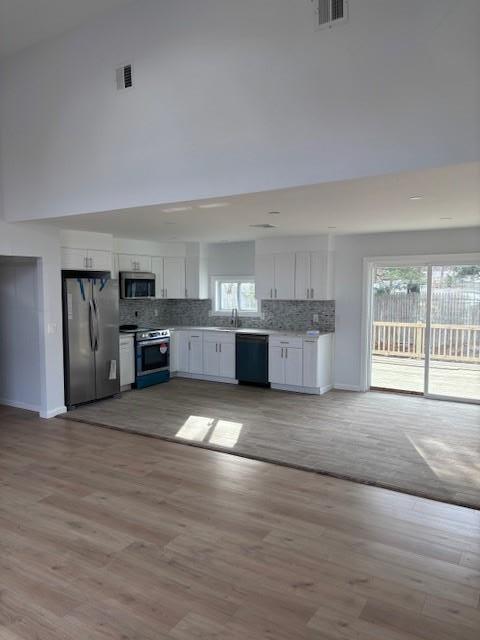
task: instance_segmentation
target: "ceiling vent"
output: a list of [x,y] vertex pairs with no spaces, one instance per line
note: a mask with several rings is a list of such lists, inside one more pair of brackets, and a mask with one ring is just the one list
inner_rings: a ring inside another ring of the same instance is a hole
[[317,18],[317,28],[332,28],[333,26],[347,21],[348,17],[348,4],[347,0],[311,0],[315,6]]
[[276,228],[275,225],[270,224],[266,223],[261,223],[263,224],[253,224],[248,226],[255,228],[271,229]]
[[116,84],[118,90],[133,88],[133,69],[132,64],[127,64],[121,66],[116,69]]

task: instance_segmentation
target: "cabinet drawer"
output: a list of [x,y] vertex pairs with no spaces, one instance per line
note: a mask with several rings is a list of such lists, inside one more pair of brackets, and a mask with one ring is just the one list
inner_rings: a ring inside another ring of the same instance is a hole
[[269,337],[269,343],[271,346],[282,347],[298,348],[303,349],[303,338],[301,337],[284,336],[280,335],[275,335]]

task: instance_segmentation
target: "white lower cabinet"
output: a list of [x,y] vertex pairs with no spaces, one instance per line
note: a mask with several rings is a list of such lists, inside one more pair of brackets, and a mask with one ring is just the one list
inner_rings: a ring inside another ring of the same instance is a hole
[[215,377],[235,379],[235,333],[204,332],[204,375]]
[[269,343],[269,380],[273,388],[283,389],[305,393],[318,394],[323,394],[332,388],[332,351],[333,333],[317,337],[305,337],[271,336]]
[[135,383],[135,355],[134,340],[133,336],[126,335],[128,336],[120,336],[120,347],[119,351],[120,369],[120,385],[122,389]]
[[175,336],[178,362],[177,369],[179,373],[194,374],[203,374],[203,336],[201,331],[177,331]]
[[269,343],[269,380],[271,384],[294,386],[302,386],[303,382],[303,344],[301,338],[290,338],[282,336],[271,336]]

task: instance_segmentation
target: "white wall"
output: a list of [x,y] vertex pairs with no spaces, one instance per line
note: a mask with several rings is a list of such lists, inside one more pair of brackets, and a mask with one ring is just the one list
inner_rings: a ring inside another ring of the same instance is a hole
[[434,254],[454,254],[478,252],[480,248],[480,227],[470,229],[429,231],[343,236],[336,237],[335,264],[336,330],[335,343],[335,386],[357,389],[361,383],[361,347],[363,338],[361,330],[362,316],[362,296],[363,258],[370,257]]
[[[3,116],[1,129],[4,182],[5,216],[11,221],[235,194],[478,160],[480,146],[478,120],[480,97],[480,41],[478,37],[480,2],[474,0],[350,0],[350,23],[334,29],[316,31],[310,0],[138,0],[85,26],[5,60],[2,83]],[[116,92],[113,69],[123,62],[134,62],[135,86],[133,91]]]
[[255,271],[255,242],[237,242],[235,243],[215,243],[208,245],[207,251],[208,255],[207,260],[209,276],[222,275],[232,276],[245,275],[254,275]]
[[7,404],[35,411],[40,411],[41,404],[39,319],[38,300],[39,276],[36,259],[0,258],[0,404]]
[[39,326],[40,410],[42,417],[49,417],[64,411],[63,356],[61,292],[60,235],[57,229],[42,226],[10,224],[0,221],[0,255],[7,256],[38,257],[38,322]]

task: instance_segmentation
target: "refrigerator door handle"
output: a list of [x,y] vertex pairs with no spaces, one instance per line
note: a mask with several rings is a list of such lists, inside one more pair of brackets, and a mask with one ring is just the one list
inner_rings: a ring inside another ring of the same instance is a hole
[[95,300],[93,300],[93,306],[95,314],[95,351],[98,351],[99,344],[100,330],[100,325],[98,307]]
[[91,351],[96,351],[96,338],[94,321],[95,311],[94,307],[93,300],[89,300],[89,331]]

